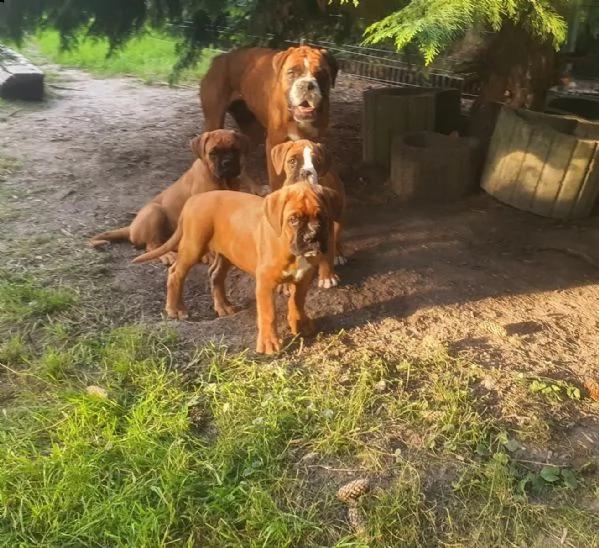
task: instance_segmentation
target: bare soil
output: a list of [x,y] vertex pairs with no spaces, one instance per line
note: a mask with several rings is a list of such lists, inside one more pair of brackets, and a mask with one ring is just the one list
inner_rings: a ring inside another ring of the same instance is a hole
[[[584,377],[599,378],[599,269],[599,218],[565,224],[508,208],[482,193],[456,203],[432,206],[396,203],[386,182],[387,175],[367,167],[361,163],[361,93],[369,84],[342,74],[334,92],[329,142],[349,196],[349,215],[345,234],[350,262],[339,270],[343,285],[329,290],[312,289],[307,305],[324,335],[345,331],[346,340],[357,344],[395,344],[407,359],[431,345],[445,345],[454,354],[468,357],[490,370],[567,380],[580,386]],[[130,265],[137,252],[128,244],[115,244],[102,251],[89,249],[86,238],[99,231],[127,224],[141,205],[177,178],[193,160],[187,141],[203,129],[196,88],[147,87],[131,79],[95,79],[81,72],[61,70],[61,83],[51,86],[51,94],[42,105],[10,105],[0,110],[0,154],[19,159],[22,167],[0,186],[2,237],[0,249],[6,267],[18,272],[45,273],[48,278],[77,287],[88,303],[115,324],[127,321],[162,322],[166,269],[161,265]],[[221,338],[234,349],[255,346],[254,281],[236,270],[230,274],[228,285],[231,299],[242,311],[228,318],[214,319],[205,266],[196,266],[186,285],[186,299],[193,316],[190,321],[173,324],[191,343]],[[573,429],[570,445],[580,442],[593,454],[599,454],[599,431],[585,417],[575,415],[578,430]],[[260,146],[249,158],[250,174],[265,182],[264,148]],[[487,385],[489,393],[502,397],[501,374]],[[304,342],[304,351],[323,342],[323,337]],[[282,326],[284,301],[278,301]]]

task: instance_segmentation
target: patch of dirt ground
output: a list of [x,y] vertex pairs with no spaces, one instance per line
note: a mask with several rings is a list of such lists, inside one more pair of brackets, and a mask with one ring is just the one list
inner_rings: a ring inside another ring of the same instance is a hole
[[[339,270],[343,284],[336,289],[311,291],[307,305],[323,334],[334,334],[343,329],[349,341],[392,340],[403,347],[406,357],[431,344],[446,345],[453,354],[467,355],[485,368],[566,379],[579,385],[585,376],[599,378],[598,271],[594,263],[599,264],[599,219],[566,224],[510,209],[482,193],[451,205],[424,206],[404,205],[394,202],[384,175],[361,164],[361,93],[369,84],[342,74],[333,93],[332,121],[328,140],[349,195],[349,216],[345,236],[350,262]],[[87,238],[96,232],[127,224],[146,201],[180,176],[193,159],[187,141],[203,129],[197,88],[148,87],[130,79],[96,79],[80,72],[62,70],[63,83],[51,87],[51,94],[43,105],[7,107],[0,114],[0,145],[2,154],[19,159],[22,167],[1,186],[4,266],[20,272],[45,271],[50,277],[75,286],[116,323],[124,321],[162,322],[166,269],[161,265],[130,265],[136,251],[128,244],[115,244],[101,251],[88,248]],[[231,301],[243,309],[232,317],[214,319],[205,265],[193,270],[184,293],[193,318],[176,326],[189,341],[223,338],[232,348],[255,347],[254,281],[236,270],[227,280]],[[265,182],[264,150],[261,146],[249,158],[250,174]],[[281,326],[283,302],[279,299]]]

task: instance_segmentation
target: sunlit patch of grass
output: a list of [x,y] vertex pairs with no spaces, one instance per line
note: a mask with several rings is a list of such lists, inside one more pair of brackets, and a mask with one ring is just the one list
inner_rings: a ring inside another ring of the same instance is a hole
[[[0,400],[3,406],[0,433],[0,546],[364,546],[545,546],[564,538],[567,546],[599,544],[591,503],[599,489],[596,466],[584,470],[536,465],[516,458],[517,444],[501,418],[489,413],[486,398],[475,391],[483,373],[476,365],[439,353],[407,359],[347,345],[335,336],[325,348],[299,351],[274,360],[256,359],[247,353],[231,354],[223,347],[207,346],[191,351],[169,330],[151,331],[137,324],[113,328],[85,317],[87,304],[68,299],[68,289],[44,287],[32,280],[10,279],[0,296],[0,322],[14,322],[14,332],[0,346]],[[366,531],[357,535],[348,522],[347,507],[335,497],[339,485],[357,477],[371,478],[372,490],[357,502]]]
[[76,294],[71,289],[56,287],[45,287],[31,278],[23,277],[15,277],[6,272],[0,271],[0,308],[3,312],[0,316],[0,326],[8,327],[30,320],[40,319],[67,310],[75,304],[77,300]]
[[[140,78],[149,83],[167,82],[178,57],[176,50],[176,39],[165,34],[152,31],[131,40],[122,48],[107,58],[109,48],[107,40],[80,37],[77,47],[67,51],[61,51],[59,36],[56,31],[44,31],[31,38],[28,46],[42,58],[66,67],[80,68],[99,76],[132,76]],[[197,65],[182,72],[179,81],[197,83],[206,71],[215,52],[206,49]]]
[[[448,511],[448,521],[451,525],[449,536],[452,542],[462,542],[467,539],[474,545],[488,546],[505,544],[534,546],[563,545],[568,536],[569,546],[597,546],[599,542],[599,532],[591,525],[596,518],[593,511],[575,503],[576,499],[569,488],[552,486],[552,478],[541,473],[535,473],[537,488],[530,489],[529,472],[503,452],[496,452],[485,462],[465,468],[460,479],[453,483],[454,493]],[[539,496],[541,491],[551,500],[550,504]]]

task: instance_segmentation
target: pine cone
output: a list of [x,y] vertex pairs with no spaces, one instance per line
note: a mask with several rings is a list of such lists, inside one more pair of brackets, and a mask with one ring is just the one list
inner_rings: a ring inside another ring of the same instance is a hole
[[588,392],[592,400],[599,401],[599,383],[595,379],[589,378],[585,378],[584,385]]
[[505,328],[497,323],[492,321],[484,321],[479,325],[488,332],[501,338],[507,337],[508,334]]
[[348,521],[351,527],[356,534],[364,534],[366,530],[365,522],[359,508],[355,506],[348,508]]
[[105,399],[108,397],[108,393],[104,388],[94,385],[90,385],[86,387],[86,392],[90,395],[100,398]]
[[370,486],[368,479],[357,479],[346,484],[339,489],[337,495],[338,499],[347,504],[355,503],[355,501],[369,490]]

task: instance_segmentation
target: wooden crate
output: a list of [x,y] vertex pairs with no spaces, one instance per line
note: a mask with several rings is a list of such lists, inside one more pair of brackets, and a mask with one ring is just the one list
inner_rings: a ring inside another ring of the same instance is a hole
[[391,161],[391,185],[395,193],[402,199],[408,201],[451,201],[465,196],[475,191],[478,186],[477,176],[479,172],[478,155],[479,140],[472,138],[463,138],[432,132],[418,132],[405,135],[397,135],[393,138]]
[[531,111],[503,108],[500,112],[489,148],[481,183],[482,188],[497,199],[516,208],[543,216],[562,219],[576,219],[588,216],[592,210],[599,194],[599,148],[599,125],[571,116],[561,116]]
[[450,133],[460,125],[460,90],[443,90],[435,88],[413,87],[415,88],[378,88],[365,91],[363,95],[364,104],[363,113],[363,159],[366,163],[386,168],[390,167],[391,142],[394,135],[403,135],[409,133],[428,130]]

